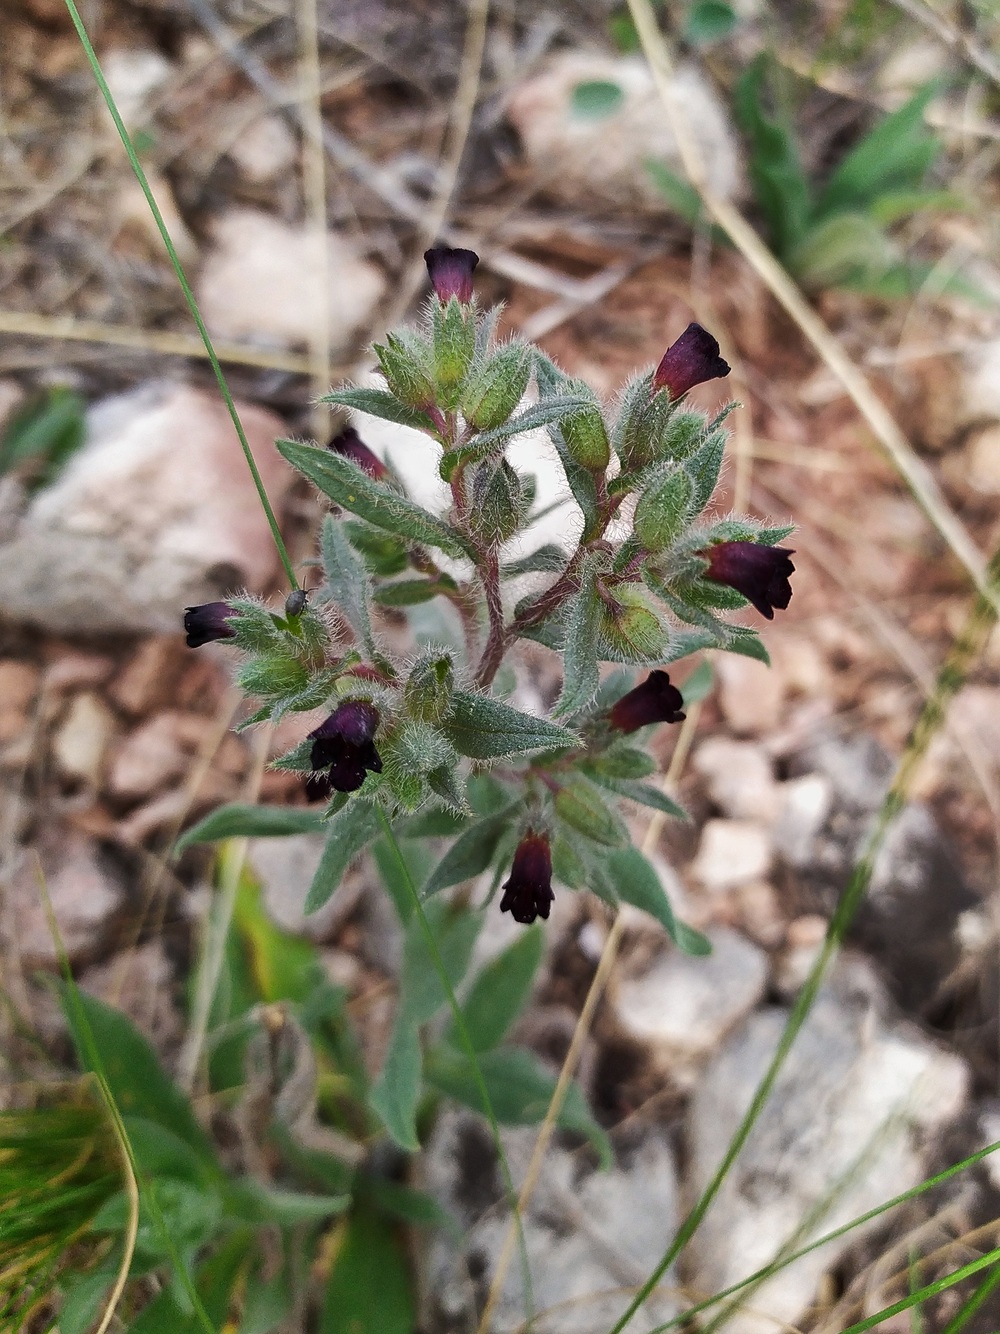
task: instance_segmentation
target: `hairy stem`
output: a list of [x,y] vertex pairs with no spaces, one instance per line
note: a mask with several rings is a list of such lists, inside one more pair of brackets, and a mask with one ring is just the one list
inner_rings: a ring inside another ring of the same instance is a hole
[[498,556],[496,548],[492,547],[483,553],[483,561],[479,567],[484,589],[489,620],[489,637],[475,679],[477,686],[484,689],[491,684],[502,662],[507,643],[505,628]]

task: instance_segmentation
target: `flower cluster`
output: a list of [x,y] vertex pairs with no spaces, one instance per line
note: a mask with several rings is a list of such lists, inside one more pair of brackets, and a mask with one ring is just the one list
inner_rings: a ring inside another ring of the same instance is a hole
[[[311,597],[293,588],[281,618],[247,597],[187,608],[183,623],[191,647],[227,639],[246,655],[239,681],[263,703],[250,722],[318,708],[328,714],[279,765],[302,772],[307,800],[326,802],[331,839],[354,839],[371,825],[348,814],[378,801],[392,818],[435,806],[448,813],[468,851],[455,864],[482,869],[511,857],[499,908],[524,924],[550,916],[553,877],[573,888],[589,886],[612,901],[629,894],[613,859],[629,840],[617,806],[620,799],[672,810],[660,790],[643,781],[656,767],[643,745],[645,728],[684,721],[684,698],[663,665],[708,647],[767,659],[755,632],[720,616],[750,604],[767,620],[790,604],[793,551],[777,544],[790,532],[744,515],[705,519],[723,465],[726,408],[712,420],[686,406],[690,390],[731,372],[713,335],[694,322],[666,349],[656,368],[628,384],[612,417],[591,390],[523,341],[496,342],[494,316],[479,312],[472,285],[479,257],[470,250],[434,246],[424,254],[432,291],[423,327],[397,331],[375,348],[386,388],[350,387],[332,392],[327,401],[422,430],[439,445],[439,473],[452,498],[447,514],[430,514],[411,499],[401,478],[367,446],[354,425],[342,426],[324,448],[281,440],[279,450],[332,501],[320,543],[323,578]],[[584,522],[576,549],[520,553],[518,539],[533,517],[534,480],[511,464],[506,445],[522,431],[546,427]],[[519,639],[534,639],[563,654],[565,684],[548,720],[519,711],[491,691],[501,665]],[[373,611],[425,603],[446,607],[462,631],[462,649],[432,642],[410,661],[389,652]],[[507,583],[523,574],[543,582],[515,603]],[[436,889],[453,882],[447,856],[431,879]],[[522,407],[533,378],[538,402]],[[612,537],[630,513],[627,536]],[[627,669],[647,668],[639,684]]]

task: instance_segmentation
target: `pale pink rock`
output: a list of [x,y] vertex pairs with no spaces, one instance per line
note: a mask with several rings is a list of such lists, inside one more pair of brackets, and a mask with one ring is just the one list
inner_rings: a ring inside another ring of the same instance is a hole
[[[353,333],[367,322],[385,287],[384,278],[374,266],[358,257],[354,247],[335,233],[327,233],[325,257],[321,238],[315,233],[258,210],[236,209],[219,218],[212,229],[212,247],[203,262],[196,289],[203,316],[211,332],[217,337],[272,346],[285,346],[308,343],[324,320],[328,326],[331,347],[347,345]],[[325,266],[328,278],[326,293],[318,276]]]
[[173,712],[166,712],[155,716],[137,728],[121,741],[113,757],[108,778],[108,789],[114,796],[131,800],[146,798],[178,779],[186,770],[189,762],[190,744],[183,716]]
[[[60,633],[115,633],[142,630],[180,631],[184,606],[222,599],[244,587],[262,592],[279,568],[275,548],[232,424],[219,396],[183,384],[161,381],[99,403],[88,414],[88,441],[53,485],[35,496],[0,549],[0,614]],[[278,512],[295,475],[273,446],[284,425],[265,409],[241,403],[240,415],[268,495]]]
[[53,738],[52,753],[58,769],[64,778],[93,787],[98,785],[103,769],[106,754],[117,729],[115,717],[105,703],[92,692],[84,692],[73,697],[66,714]]
[[[103,861],[92,841],[64,829],[47,837],[39,850],[45,883],[62,942],[70,961],[87,956],[97,945],[121,901],[121,887]],[[0,936],[17,941],[19,957],[23,968],[54,967],[58,961],[58,952],[45,909],[35,854],[24,851],[11,878],[9,892],[0,901]]]
[[0,745],[11,741],[22,733],[27,726],[31,708],[38,690],[40,675],[38,669],[31,664],[11,659],[0,661]]

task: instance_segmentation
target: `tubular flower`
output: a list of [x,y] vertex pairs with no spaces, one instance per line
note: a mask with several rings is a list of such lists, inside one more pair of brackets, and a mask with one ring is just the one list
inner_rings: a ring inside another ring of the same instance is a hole
[[343,457],[350,459],[376,480],[380,480],[388,471],[385,465],[363,442],[355,429],[349,426],[339,432],[329,443],[328,448]]
[[234,637],[236,633],[229,622],[231,618],[240,614],[229,602],[219,601],[186,608],[183,621],[189,647],[195,648],[212,641]]
[[[382,772],[382,762],[373,741],[379,722],[379,711],[370,701],[349,700],[344,702],[316,729],[307,735],[313,742],[311,754],[312,768],[319,774],[325,770],[331,789],[342,792],[354,792],[363,785],[367,771]],[[319,796],[322,791],[318,778],[311,789]]]
[[305,793],[307,801],[311,803],[328,800],[334,789],[329,774],[322,772],[309,775],[305,781]]
[[473,251],[459,248],[437,247],[426,250],[424,257],[431,281],[438,299],[445,305],[452,295],[462,304],[471,303],[473,293],[473,273],[479,262],[479,256]]
[[609,721],[612,727],[628,734],[651,724],[662,722],[673,723],[683,721],[686,715],[682,712],[683,698],[680,691],[671,684],[667,672],[658,669],[651,672],[645,681],[631,690],[615,703],[609,713]]
[[773,619],[774,608],[786,609],[792,594],[789,577],[795,570],[790,558],[794,551],[747,541],[731,541],[716,544],[698,554],[710,561],[704,577],[729,586],[741,594],[767,619]]
[[699,324],[692,322],[674,343],[667,349],[655,371],[653,379],[653,393],[666,388],[674,402],[693,387],[709,380],[728,376],[731,368],[721,356],[718,341]]
[[529,829],[520,842],[515,852],[510,875],[504,885],[500,906],[501,911],[510,911],[515,921],[528,926],[538,918],[548,919],[554,895],[551,886],[552,865],[549,840],[546,834],[538,834]]

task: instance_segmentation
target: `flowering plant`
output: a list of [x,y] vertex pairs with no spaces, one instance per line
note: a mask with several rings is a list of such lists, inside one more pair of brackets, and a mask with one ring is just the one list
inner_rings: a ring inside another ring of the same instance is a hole
[[[789,604],[791,553],[776,544],[790,532],[746,516],[706,517],[723,463],[728,406],[711,420],[682,402],[689,388],[730,373],[713,335],[694,323],[666,350],[655,371],[634,377],[609,413],[585,383],[568,377],[540,350],[519,339],[497,340],[498,309],[481,312],[473,292],[474,252],[436,247],[425,255],[433,290],[421,327],[402,329],[376,348],[385,388],[339,388],[323,400],[423,431],[440,446],[439,472],[451,492],[451,509],[439,516],[415,504],[390,462],[379,459],[349,426],[325,448],[285,439],[277,447],[335,506],[322,523],[322,584],[308,597],[294,589],[281,616],[248,597],[189,609],[184,622],[193,647],[223,637],[245,653],[238,680],[261,704],[246,725],[324,706],[331,712],[277,767],[302,771],[309,800],[324,802],[330,848],[307,903],[314,909],[332,894],[345,867],[379,831],[378,806],[402,833],[457,836],[424,882],[425,897],[493,868],[501,908],[525,924],[549,915],[553,879],[571,889],[590,888],[609,902],[629,901],[654,914],[685,949],[706,948],[699,934],[677,924],[653,868],[631,845],[618,806],[622,798],[675,815],[684,814],[650,779],[657,765],[640,743],[653,725],[683,720],[682,699],[663,667],[700,649],[717,648],[768,660],[756,631],[718,616],[751,603],[766,618]],[[505,452],[517,435],[545,427],[583,520],[579,538],[568,552],[551,545],[519,555],[519,536],[532,521],[534,478],[513,468]],[[540,642],[562,654],[564,685],[547,719],[506,703],[495,687],[500,667],[521,638]],[[409,662],[392,655],[379,636],[375,607],[406,607],[438,598],[452,604],[463,642],[426,646]],[[507,589],[528,574],[541,586],[512,603]],[[654,668],[635,686],[628,669]],[[523,405],[533,379],[538,401]],[[601,663],[618,665],[602,680]]]

